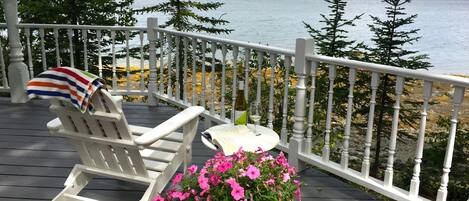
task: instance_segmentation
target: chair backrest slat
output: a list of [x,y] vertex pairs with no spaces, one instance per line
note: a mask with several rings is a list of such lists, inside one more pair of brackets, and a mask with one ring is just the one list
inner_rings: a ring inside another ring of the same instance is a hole
[[[83,164],[94,167],[95,166],[96,166],[89,153],[86,148],[85,143],[81,141],[72,140],[71,142],[75,149],[79,154]],[[63,126],[65,130],[71,131],[78,132],[72,121],[70,116],[67,114],[58,112],[57,115],[61,121]],[[57,107],[63,107],[63,103],[61,101],[53,99],[52,101],[51,99],[51,105]]]

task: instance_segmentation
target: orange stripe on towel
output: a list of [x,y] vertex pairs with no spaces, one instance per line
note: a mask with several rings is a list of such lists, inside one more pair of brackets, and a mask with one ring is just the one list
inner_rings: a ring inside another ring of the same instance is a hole
[[63,90],[68,90],[70,94],[76,97],[77,99],[77,101],[81,102],[83,98],[82,96],[78,95],[76,91],[70,89],[69,85],[63,85],[47,82],[34,81],[30,81],[27,86],[35,86],[46,87],[57,88]]

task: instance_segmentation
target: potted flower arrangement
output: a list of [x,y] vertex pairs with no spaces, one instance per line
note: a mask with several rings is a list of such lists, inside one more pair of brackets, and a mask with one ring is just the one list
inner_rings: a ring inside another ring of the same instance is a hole
[[241,149],[231,156],[224,156],[221,152],[216,154],[213,158],[208,160],[202,168],[198,172],[198,167],[194,165],[189,167],[186,174],[179,173],[172,179],[172,185],[164,194],[156,196],[152,201],[173,201],[182,200],[195,201],[248,200],[290,201],[296,199],[301,200],[300,182],[297,180],[298,176],[294,167],[290,167],[287,160],[282,152],[275,158],[259,149],[256,153],[244,152]]

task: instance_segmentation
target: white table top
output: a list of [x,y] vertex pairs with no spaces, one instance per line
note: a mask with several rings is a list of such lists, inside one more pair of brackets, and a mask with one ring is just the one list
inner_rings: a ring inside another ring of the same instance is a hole
[[[244,138],[236,142],[238,147],[242,147],[243,150],[249,152],[255,152],[259,147],[266,151],[273,149],[279,142],[279,137],[277,133],[273,130],[269,128],[257,125],[256,131],[262,135],[257,136],[253,133],[250,135],[244,135],[240,137]],[[219,150],[209,141],[205,137],[201,136],[202,142],[209,148],[213,150]],[[225,128],[233,127],[233,124],[222,124],[214,127],[222,127],[220,128],[227,127]],[[254,125],[248,123],[248,128],[254,130]],[[232,153],[228,153],[229,156]]]

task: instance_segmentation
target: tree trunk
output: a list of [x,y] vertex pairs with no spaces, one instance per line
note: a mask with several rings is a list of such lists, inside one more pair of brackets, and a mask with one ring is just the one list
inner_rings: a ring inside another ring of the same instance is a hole
[[380,103],[378,119],[377,124],[376,141],[374,161],[372,165],[371,170],[370,172],[371,176],[376,177],[378,173],[378,171],[380,164],[381,139],[384,126],[384,118],[385,110],[387,103],[387,99],[388,81],[389,79],[387,74],[386,74],[382,82],[382,86],[383,86],[380,99]]
[[179,50],[178,49],[179,55],[179,76],[178,74],[179,78],[179,96],[182,100],[185,92],[184,82],[183,78],[184,79],[183,75],[184,69],[184,53],[183,51],[185,47],[184,46],[182,42],[183,41],[180,41]]

